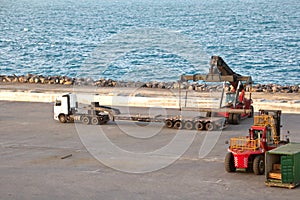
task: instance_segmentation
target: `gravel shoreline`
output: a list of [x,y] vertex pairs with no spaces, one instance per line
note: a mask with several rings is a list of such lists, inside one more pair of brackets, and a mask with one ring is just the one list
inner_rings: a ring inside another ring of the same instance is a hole
[[[123,81],[118,81],[110,79],[106,79],[102,78],[95,80],[91,78],[73,78],[65,76],[46,76],[30,74],[18,76],[14,75],[0,75],[0,84],[17,84],[15,83],[24,84],[53,85],[76,86],[94,86],[102,88],[118,87],[119,88],[147,88],[170,89],[178,89],[179,87],[190,91],[207,92],[217,91],[222,88],[221,84],[215,85],[209,85],[204,83],[192,82],[181,82],[183,83],[175,82],[159,82],[155,81],[151,82],[145,82]],[[290,85],[280,85],[269,83],[271,84],[256,84],[252,86],[252,92],[263,93],[285,93],[283,94],[292,93],[300,93],[300,84]]]

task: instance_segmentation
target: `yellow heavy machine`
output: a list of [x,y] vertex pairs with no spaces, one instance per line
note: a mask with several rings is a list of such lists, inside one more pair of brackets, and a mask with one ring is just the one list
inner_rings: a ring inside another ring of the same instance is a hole
[[225,168],[227,172],[233,172],[237,169],[245,169],[249,171],[253,170],[254,174],[259,175],[264,174],[265,170],[265,161],[264,157],[266,152],[275,148],[281,145],[289,142],[289,140],[280,140],[280,132],[281,110],[260,110],[259,115],[254,117],[254,123],[249,130],[249,135],[245,137],[236,137],[230,139],[230,145],[228,149],[228,153],[225,158]]

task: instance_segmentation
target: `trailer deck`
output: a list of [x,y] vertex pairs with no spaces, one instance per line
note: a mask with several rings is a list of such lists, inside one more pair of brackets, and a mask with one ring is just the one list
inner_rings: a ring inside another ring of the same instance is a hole
[[[126,107],[114,108],[107,106],[102,106],[97,102],[92,102],[91,105],[88,105],[81,108],[86,110],[90,114],[89,118],[94,118],[94,115],[102,115],[107,113],[112,121],[126,121],[149,122],[156,122],[165,123],[167,128],[184,129],[191,130],[195,129],[200,131],[205,130],[212,131],[218,129],[223,129],[227,127],[227,124],[224,117],[209,117],[211,116],[206,117],[197,115],[198,116],[186,115],[182,115],[181,111],[177,109],[170,109],[174,114],[165,114],[167,115],[159,114],[132,113],[123,113],[119,110],[130,109],[130,107]],[[95,125],[98,124],[96,119],[94,123],[92,123],[93,119],[85,119],[85,124],[93,124]],[[203,112],[211,111],[213,109],[204,109],[200,111]],[[107,120],[105,122],[99,124],[105,124]],[[196,110],[189,110],[193,112]],[[103,121],[101,117],[100,122]],[[189,111],[188,109],[184,111]]]

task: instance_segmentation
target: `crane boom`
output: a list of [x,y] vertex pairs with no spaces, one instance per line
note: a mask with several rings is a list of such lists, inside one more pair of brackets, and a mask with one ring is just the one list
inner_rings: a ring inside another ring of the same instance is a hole
[[252,83],[252,79],[251,76],[243,76],[234,72],[226,63],[221,57],[217,56],[213,56],[211,57],[209,73],[207,74],[202,74],[186,75],[182,75],[181,78],[182,81],[189,81],[187,80],[197,81],[202,80],[208,82],[229,82],[234,88],[236,90],[238,86],[239,81],[243,81],[250,84]]

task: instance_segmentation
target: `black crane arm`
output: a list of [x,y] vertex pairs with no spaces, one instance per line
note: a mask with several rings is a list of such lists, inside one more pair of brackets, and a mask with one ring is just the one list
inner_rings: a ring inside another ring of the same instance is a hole
[[181,80],[186,81],[190,80],[197,81],[201,80],[209,82],[221,82],[225,81],[230,83],[234,88],[236,91],[239,81],[244,81],[250,84],[252,83],[252,79],[251,76],[243,76],[234,72],[225,62],[221,57],[217,56],[213,56],[211,57],[209,73],[205,75],[205,74],[184,75],[181,76]]

